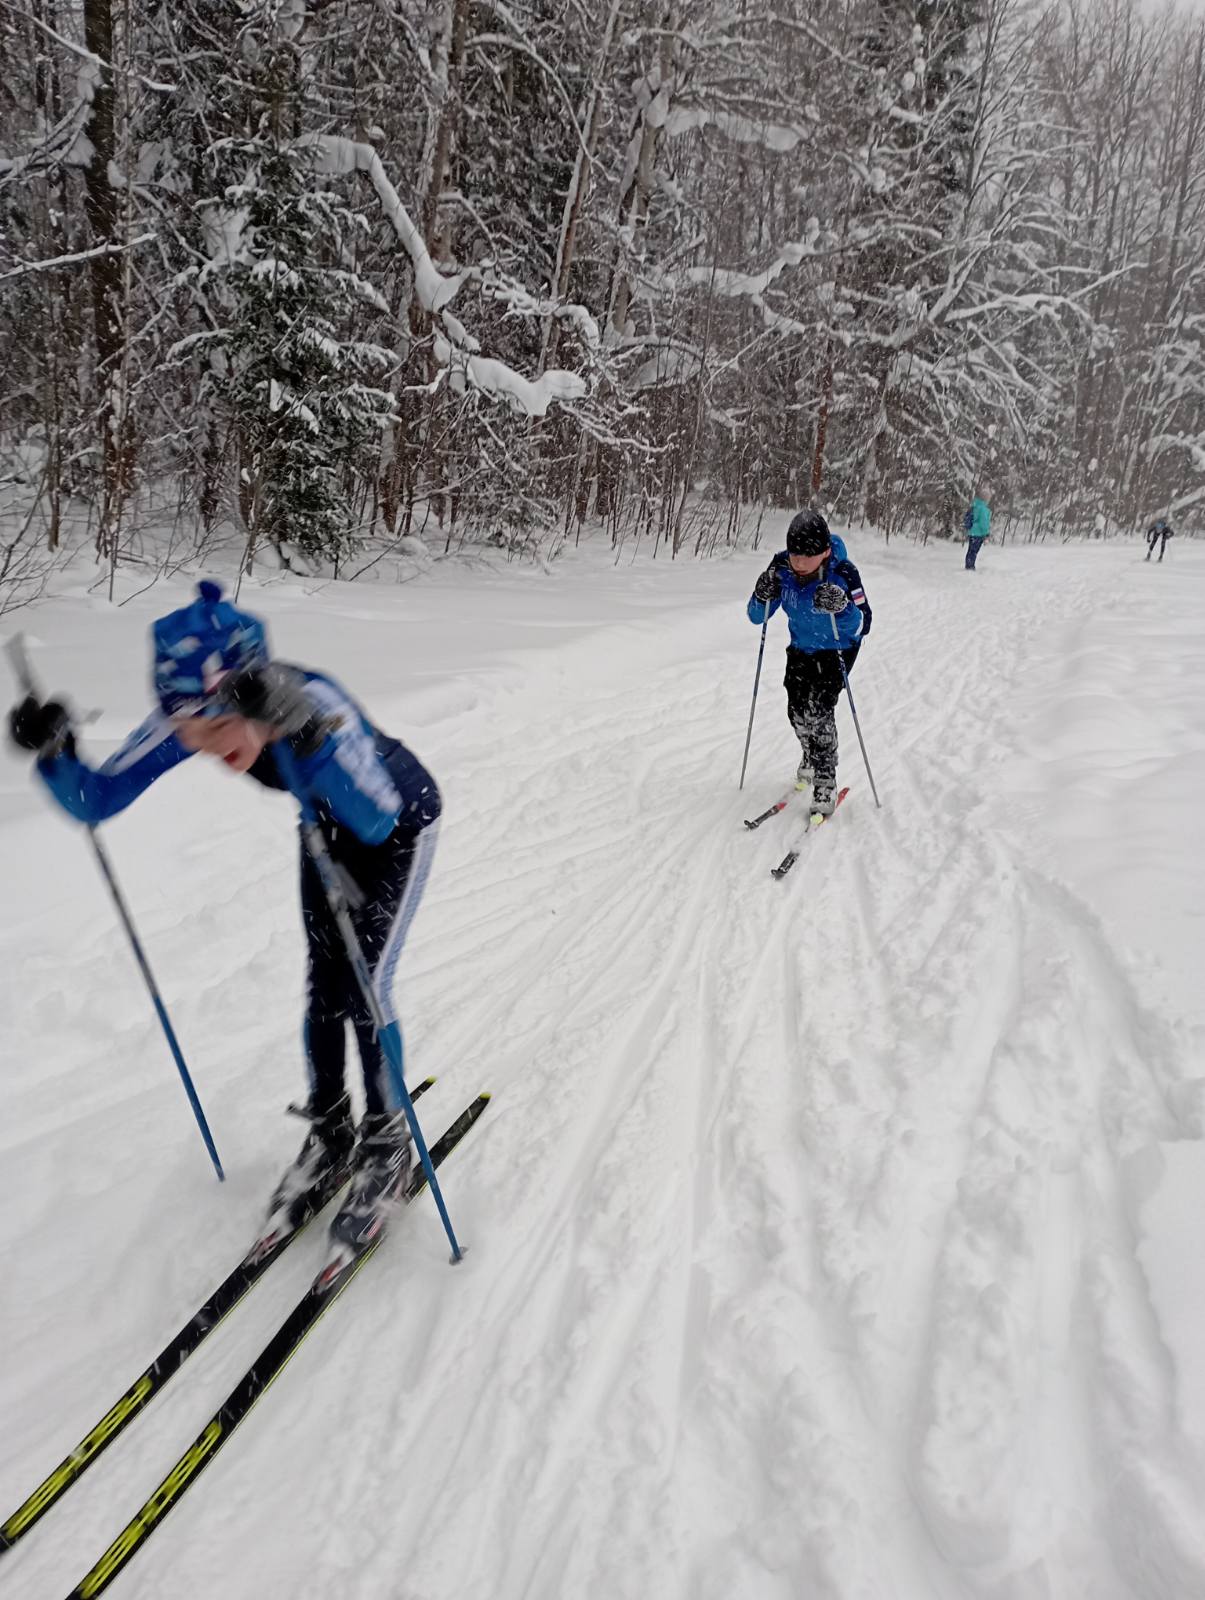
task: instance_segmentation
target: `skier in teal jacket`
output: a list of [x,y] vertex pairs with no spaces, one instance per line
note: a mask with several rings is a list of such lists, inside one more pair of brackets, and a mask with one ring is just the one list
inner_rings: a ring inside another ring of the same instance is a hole
[[990,535],[991,512],[989,506],[981,496],[975,495],[964,520],[964,526],[967,536],[967,546],[965,564],[966,570],[975,570],[977,557],[984,542]]

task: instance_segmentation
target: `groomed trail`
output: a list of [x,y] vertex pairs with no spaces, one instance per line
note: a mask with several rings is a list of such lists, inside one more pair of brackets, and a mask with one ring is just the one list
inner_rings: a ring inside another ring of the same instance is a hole
[[[481,1086],[493,1107],[446,1169],[448,1203],[470,1254],[453,1270],[429,1198],[414,1207],[225,1451],[111,1591],[124,1600],[945,1600],[1194,1600],[1205,1594],[1205,1422],[1199,1366],[1144,1234],[1172,1152],[1201,1175],[1202,956],[1205,553],[1183,540],[1159,569],[1130,547],[989,549],[972,576],[957,550],[890,546],[850,535],[876,618],[853,681],[884,807],[876,812],[844,708],[841,775],[852,795],[781,884],[769,876],[799,827],[791,812],[750,835],[741,826],[787,787],[796,759],[780,688],[784,623],[774,621],[745,794],[735,792],[757,639],[741,608],[760,561],[614,567],[585,555],[550,575],[456,569],[404,588],[244,589],[284,656],[331,669],[431,765],[446,793],[440,853],[399,974],[411,1074],[439,1076],[420,1109],[432,1135]],[[82,843],[8,758],[0,771],[0,873],[11,886],[0,931],[0,1334],[0,1514],[16,1507],[239,1256],[300,1127],[280,1113],[299,1094],[302,963],[289,804],[195,760],[106,829],[231,1176],[218,1190]],[[189,1442],[320,1261],[316,1230],[43,1525],[0,1563],[0,1596],[61,1600]],[[40,672],[106,708],[88,743],[100,755],[142,712],[147,620],[186,596],[180,583],[113,611],[72,595],[29,613]],[[1200,1213],[1162,1213],[1201,1283]]]

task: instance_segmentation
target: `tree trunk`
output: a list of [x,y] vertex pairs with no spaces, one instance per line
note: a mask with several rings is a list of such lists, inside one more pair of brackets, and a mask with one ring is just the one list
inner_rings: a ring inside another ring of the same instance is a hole
[[[111,0],[84,0],[85,47],[100,58],[88,125],[92,156],[84,170],[84,207],[94,245],[117,244],[119,228],[117,196],[109,176],[116,149]],[[126,459],[116,387],[124,342],[124,315],[121,256],[115,251],[94,256],[89,263],[100,403],[99,408],[105,499],[118,499],[126,487],[130,465]]]

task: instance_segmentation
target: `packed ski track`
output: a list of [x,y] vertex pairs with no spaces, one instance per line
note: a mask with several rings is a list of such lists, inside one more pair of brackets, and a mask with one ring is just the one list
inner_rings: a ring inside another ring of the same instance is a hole
[[[780,884],[769,877],[803,823],[794,807],[750,835],[741,825],[789,787],[796,757],[780,687],[783,637],[772,623],[746,790],[735,791],[758,636],[742,612],[759,560],[612,567],[586,554],[549,574],[453,567],[400,590],[269,585],[241,597],[266,616],[281,655],[332,670],[431,765],[446,793],[439,857],[399,973],[410,1073],[438,1075],[419,1112],[431,1137],[483,1086],[493,1104],[446,1168],[445,1192],[468,1256],[454,1269],[429,1196],[418,1200],[225,1450],[111,1590],[118,1600],[320,1600],[1188,1600],[1205,1595],[1205,1360],[1178,1286],[1205,1279],[1186,1195],[1203,1196],[1201,928],[1205,553],[1184,540],[1163,569],[1143,565],[1138,547],[989,549],[975,575],[953,550],[882,544],[849,535],[876,616],[852,680],[884,807],[875,810],[843,701],[841,775],[852,794]],[[8,757],[0,773],[0,869],[13,889],[0,934],[0,1153],[4,1164],[0,1515],[25,1498],[241,1255],[301,1127],[280,1112],[304,1091],[297,1035],[303,970],[289,804],[195,760],[105,829],[230,1173],[217,1187],[83,843]],[[37,1531],[0,1562],[0,1596],[62,1600],[194,1435],[321,1263],[317,1225]],[[146,621],[178,600],[182,584],[113,610],[74,594],[28,614],[39,672],[102,707],[89,748],[109,749],[143,709]]]

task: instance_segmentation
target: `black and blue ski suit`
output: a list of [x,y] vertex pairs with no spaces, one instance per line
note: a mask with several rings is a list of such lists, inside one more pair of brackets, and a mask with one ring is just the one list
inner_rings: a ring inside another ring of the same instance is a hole
[[[831,555],[811,578],[804,578],[791,571],[785,550],[772,559],[779,572],[779,597],[766,603],[752,595],[746,608],[749,620],[759,626],[781,607],[787,617],[790,640],[786,653],[785,687],[787,692],[789,722],[801,745],[804,762],[812,767],[817,787],[835,785],[838,753],[835,709],[844,684],[841,663],[850,672],[872,623],[872,612],[858,572],[840,538],[831,537]],[[838,614],[817,608],[813,601],[819,583],[834,583],[845,589],[851,602]]]
[[[329,677],[301,669],[304,692],[325,730],[320,744],[309,754],[293,756],[333,860],[355,885],[361,900],[351,915],[386,1022],[397,1026],[391,991],[397,960],[429,874],[442,802],[434,779],[403,744],[373,726],[353,699]],[[356,982],[314,864],[304,847],[301,852],[301,904],[308,949],[308,978],[304,1038],[310,1078],[310,1106],[317,1116],[330,1114],[344,1095],[345,1025],[352,1022],[361,1054],[367,1112],[377,1114],[397,1111],[397,1101],[367,1005]],[[37,764],[41,776],[60,806],[90,826],[121,811],[156,780],[194,754],[178,740],[171,718],[156,710],[99,769],[91,767],[70,748]],[[247,774],[268,788],[285,789],[269,743]]]

